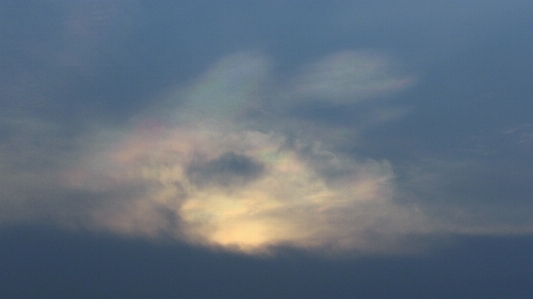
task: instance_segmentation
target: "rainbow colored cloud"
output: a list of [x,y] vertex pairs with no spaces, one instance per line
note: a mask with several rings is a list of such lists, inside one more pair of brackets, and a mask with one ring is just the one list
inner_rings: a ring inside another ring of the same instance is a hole
[[[195,243],[228,248],[246,252],[264,252],[276,246],[293,246],[303,248],[334,248],[338,250],[378,251],[397,251],[402,249],[396,241],[402,234],[424,233],[429,226],[421,212],[393,203],[394,175],[390,162],[366,159],[359,161],[343,153],[335,152],[317,136],[313,141],[314,129],[300,125],[296,133],[281,121],[267,126],[264,120],[242,119],[248,107],[257,107],[270,71],[269,60],[256,53],[240,53],[225,58],[189,87],[170,93],[164,103],[178,102],[174,109],[159,110],[109,144],[106,149],[90,152],[90,158],[74,172],[65,175],[65,183],[72,188],[87,188],[95,192],[108,192],[112,189],[130,186],[144,186],[134,197],[113,199],[114,205],[93,210],[91,226],[121,233],[147,235],[153,237],[169,236]],[[293,87],[273,88],[275,94],[278,89],[280,102],[273,111],[305,100],[306,94],[314,94],[319,98],[344,103],[354,102],[404,88],[413,77],[396,77],[389,73],[389,64],[382,56],[355,52],[342,52],[308,68],[294,80]]]

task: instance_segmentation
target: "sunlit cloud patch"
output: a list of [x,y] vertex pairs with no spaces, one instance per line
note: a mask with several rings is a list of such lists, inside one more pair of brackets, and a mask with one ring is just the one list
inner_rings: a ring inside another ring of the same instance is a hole
[[[288,245],[300,247],[334,247],[340,249],[364,249],[384,244],[369,244],[364,239],[369,230],[386,234],[411,232],[424,220],[405,208],[395,207],[392,201],[394,175],[389,162],[368,160],[359,162],[324,151],[317,144],[310,149],[301,144],[287,146],[285,136],[255,131],[228,131],[218,128],[167,128],[156,137],[148,138],[149,133],[136,131],[110,151],[94,157],[96,161],[106,161],[101,167],[86,170],[77,176],[67,175],[69,185],[77,187],[91,186],[95,191],[140,183],[146,185],[146,191],[135,198],[124,199],[116,213],[110,213],[108,208],[94,211],[95,226],[129,234],[143,233],[151,236],[170,235],[197,243],[233,248],[249,252],[260,251],[276,245]],[[169,221],[168,216],[175,217],[175,221]]]
[[[515,224],[506,217],[494,218],[501,211],[490,207],[466,208],[458,204],[461,194],[441,188],[472,168],[470,162],[459,168],[449,168],[456,164],[441,160],[436,168],[421,161],[416,165],[403,165],[401,180],[394,165],[386,159],[371,159],[357,153],[358,136],[366,134],[371,126],[408,116],[407,108],[385,104],[380,100],[411,86],[416,80],[385,55],[371,52],[348,51],[331,55],[301,68],[292,79],[276,83],[270,59],[258,53],[244,52],[225,57],[201,75],[162,94],[151,109],[138,114],[122,127],[94,125],[90,132],[67,142],[59,134],[30,123],[20,127],[18,137],[0,151],[1,204],[0,222],[51,222],[70,229],[80,228],[159,240],[176,240],[193,244],[250,253],[269,253],[285,246],[327,253],[403,253],[421,250],[433,236],[454,233],[481,234],[507,234],[531,232],[533,227],[527,217]],[[321,107],[345,107],[353,110],[366,99],[365,121],[330,124],[292,116],[292,110],[322,102]],[[27,153],[9,149],[17,139],[26,142],[49,141]],[[31,157],[46,157],[47,164],[38,169],[24,168],[21,163]],[[26,126],[42,128],[37,135]]]
[[[343,154],[330,151],[330,146],[319,141],[300,140],[280,123],[268,125],[264,121],[254,125],[252,119],[245,122],[235,121],[237,116],[260,99],[270,73],[269,60],[256,53],[239,53],[223,59],[190,85],[167,95],[166,104],[175,100],[175,108],[157,111],[128,131],[121,133],[105,147],[91,151],[84,163],[64,176],[66,186],[103,192],[135,185],[144,187],[131,198],[113,198],[113,204],[92,211],[93,227],[121,233],[154,237],[169,236],[195,243],[228,248],[248,252],[263,252],[277,246],[293,246],[303,248],[333,248],[337,250],[402,251],[394,239],[403,234],[424,233],[427,228],[423,215],[410,208],[397,206],[393,201],[394,189],[394,173],[389,161],[357,160]],[[293,87],[294,94],[281,96],[279,100],[297,102],[304,93],[314,93],[334,100],[351,97],[354,103],[360,98],[401,89],[413,79],[405,77],[397,78],[388,73],[387,61],[378,56],[346,51],[303,70]],[[375,234],[382,236],[376,242]]]

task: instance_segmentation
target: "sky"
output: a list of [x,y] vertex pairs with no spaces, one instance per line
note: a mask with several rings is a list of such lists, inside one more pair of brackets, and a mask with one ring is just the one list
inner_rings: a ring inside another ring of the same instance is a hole
[[519,0],[289,1],[249,1],[35,0],[23,1],[5,0],[0,3],[0,267],[0,298],[529,298],[533,293],[533,260],[529,252],[533,242],[533,109],[532,2]]

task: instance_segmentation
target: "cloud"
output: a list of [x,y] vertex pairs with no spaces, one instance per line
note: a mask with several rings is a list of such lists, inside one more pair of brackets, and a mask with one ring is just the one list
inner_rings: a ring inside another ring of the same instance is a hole
[[[391,165],[385,161],[357,161],[324,150],[318,145],[308,148],[303,144],[288,145],[286,137],[280,134],[245,130],[226,130],[222,128],[206,128],[186,127],[174,127],[151,133],[134,131],[121,143],[116,144],[111,152],[97,155],[86,163],[76,175],[69,173],[65,174],[66,183],[74,188],[90,188],[94,191],[106,192],[142,181],[147,190],[136,197],[121,200],[120,204],[125,206],[113,214],[104,204],[104,210],[93,210],[96,226],[129,234],[143,233],[150,236],[171,235],[202,244],[228,247],[250,252],[263,251],[272,246],[287,245],[306,248],[332,247],[345,250],[360,249],[384,249],[385,244],[373,244],[365,239],[368,233],[402,233],[413,232],[415,222],[424,220],[405,208],[396,207],[392,201],[394,176]],[[162,225],[159,214],[162,209],[179,218],[180,226]],[[158,137],[137,138],[150,135]]]
[[[53,143],[37,151],[40,157],[48,156],[52,166],[25,169],[13,162],[1,176],[2,192],[2,222],[50,221],[65,227],[110,231],[114,233],[158,239],[169,238],[201,245],[253,253],[269,252],[281,246],[328,252],[398,253],[418,251],[425,245],[420,240],[438,234],[470,232],[474,233],[515,232],[518,228],[502,220],[493,225],[485,225],[487,215],[473,214],[462,207],[446,209],[440,214],[434,212],[432,203],[420,198],[427,194],[447,198],[437,190],[448,179],[449,169],[411,167],[410,171],[398,173],[390,161],[370,159],[342,150],[342,145],[355,142],[338,132],[365,131],[369,126],[392,120],[382,115],[386,109],[379,99],[402,90],[414,81],[414,76],[403,74],[398,65],[382,54],[346,50],[303,68],[294,78],[276,86],[269,59],[258,53],[239,53],[225,57],[202,75],[183,86],[168,90],[154,109],[139,114],[123,127],[97,126],[85,135],[80,135],[61,150],[60,134],[52,130],[27,135],[31,130],[22,125],[23,140],[33,144],[40,139]],[[315,100],[344,109],[356,107],[364,100],[376,102],[366,122],[330,125],[292,116],[286,111]],[[30,157],[32,153],[18,153],[2,148],[2,164],[14,157]],[[531,231],[526,224],[519,231]]]
[[[264,252],[276,246],[293,246],[303,248],[334,248],[340,251],[404,251],[397,241],[399,235],[424,233],[426,226],[424,216],[409,208],[394,204],[394,172],[389,162],[368,159],[358,160],[340,152],[331,151],[332,146],[313,136],[313,128],[280,116],[269,121],[262,117],[247,117],[247,108],[261,107],[267,115],[279,112],[277,102],[260,103],[265,97],[264,86],[268,84],[269,60],[257,53],[239,53],[223,59],[192,84],[167,95],[164,106],[176,101],[175,108],[155,110],[147,118],[98,149],[88,151],[89,155],[76,167],[63,173],[64,183],[68,188],[115,194],[114,189],[125,189],[129,186],[144,186],[144,190],[130,198],[112,198],[113,203],[91,211],[93,222],[88,226],[134,235],[139,234],[154,237],[168,236],[210,246],[220,246],[247,252]],[[321,96],[330,95],[333,102],[340,97],[352,97],[354,102],[363,97],[377,96],[403,88],[405,79],[396,79],[388,73],[387,60],[353,52],[346,52],[327,58],[323,62],[305,69],[293,82],[301,82],[305,78],[306,93],[322,90]],[[289,98],[278,97],[278,101],[285,101],[281,106],[299,102],[303,88],[295,83]],[[334,67],[324,80],[332,86],[323,89],[322,71],[330,66]],[[334,68],[348,62],[339,73]],[[335,80],[343,81],[342,86],[336,86]],[[271,88],[275,92],[284,88]]]
[[305,68],[301,75],[294,79],[292,83],[290,97],[296,99],[304,99],[325,100],[329,102],[344,104],[356,102],[398,91],[412,84],[414,80],[413,76],[402,74],[400,66],[390,61],[389,56],[373,51],[344,51],[327,57],[321,61],[310,65]]
[[255,161],[251,158],[244,155],[240,155],[232,152],[228,152],[212,160],[205,161],[202,157],[195,159],[187,168],[186,173],[192,183],[198,186],[214,185],[223,186],[237,185],[239,186],[255,179],[263,172],[264,167],[262,163]]

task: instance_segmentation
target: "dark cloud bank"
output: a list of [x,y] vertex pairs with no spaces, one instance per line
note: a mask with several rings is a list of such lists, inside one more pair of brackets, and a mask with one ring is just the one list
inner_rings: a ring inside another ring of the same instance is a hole
[[532,295],[533,259],[530,253],[533,242],[532,237],[476,237],[456,239],[456,245],[428,256],[394,257],[370,257],[353,260],[326,260],[291,250],[284,251],[275,259],[237,255],[178,244],[158,244],[136,239],[122,239],[115,236],[97,235],[89,233],[68,233],[44,227],[2,228],[0,235],[0,267],[0,297],[5,298],[174,298],[330,298],[334,296],[338,298],[526,298]]

